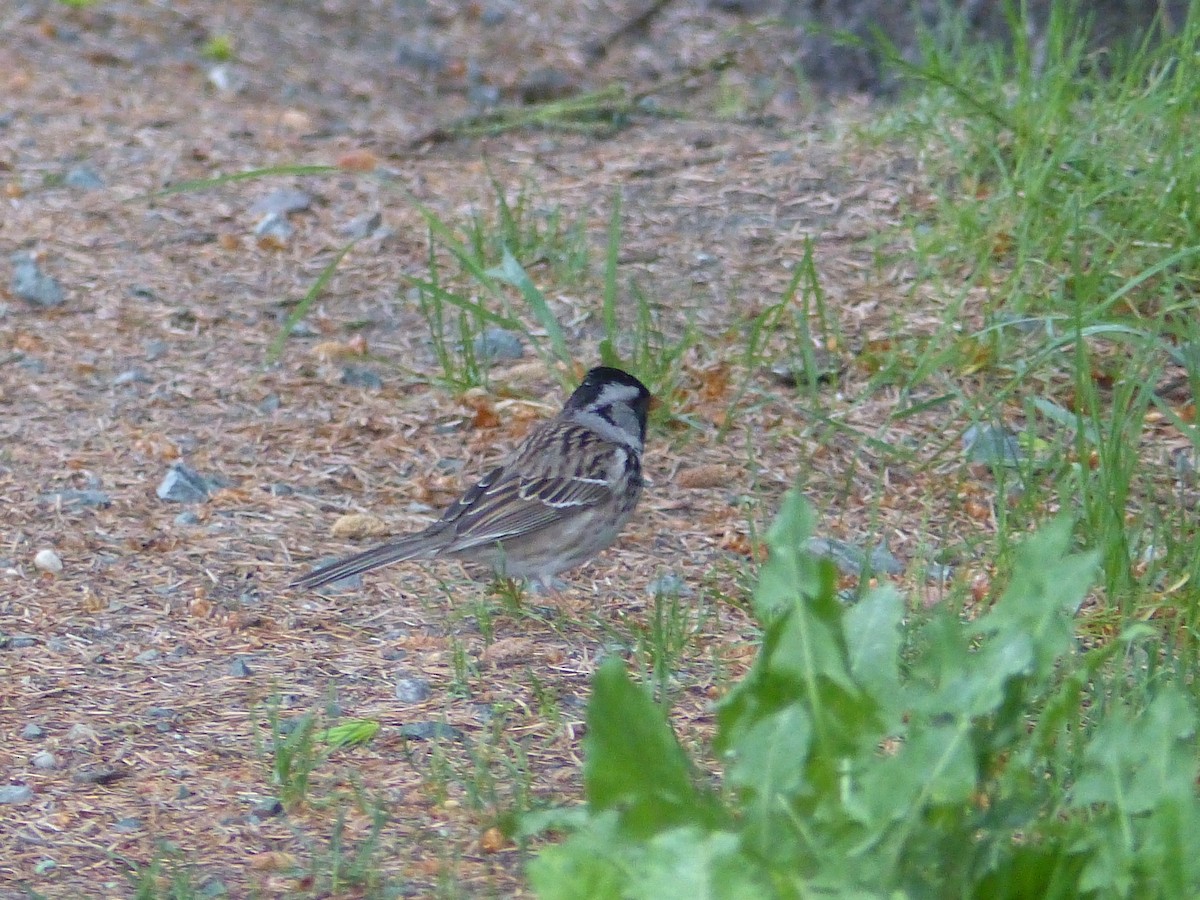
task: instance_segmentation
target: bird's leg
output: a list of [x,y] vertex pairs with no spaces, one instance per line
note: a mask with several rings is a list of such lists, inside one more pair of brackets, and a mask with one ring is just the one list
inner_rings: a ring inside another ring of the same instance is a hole
[[526,582],[529,589],[534,595],[547,597],[551,599],[557,599],[569,586],[567,582],[554,576],[549,576],[544,578],[538,577],[530,579]]

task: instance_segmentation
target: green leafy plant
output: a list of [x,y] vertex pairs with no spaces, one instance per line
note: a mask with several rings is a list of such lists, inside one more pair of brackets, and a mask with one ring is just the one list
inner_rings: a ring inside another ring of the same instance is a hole
[[972,622],[945,608],[918,624],[905,624],[902,599],[892,589],[877,589],[849,607],[836,598],[832,566],[804,552],[813,514],[793,491],[766,537],[770,552],[755,592],[754,609],[763,626],[763,644],[753,668],[721,704],[716,749],[725,766],[725,795],[702,782],[652,699],[612,659],[597,672],[589,712],[584,777],[589,807],[577,818],[530,817],[527,826],[571,826],[571,838],[542,852],[530,867],[530,879],[542,897],[965,897],[1192,896],[1200,889],[1200,805],[1196,797],[1195,704],[1184,686],[1161,679],[1155,691],[1123,697],[1120,651],[1137,646],[1149,630],[1136,627],[1106,646],[1081,654],[1072,635],[1072,620],[1098,568],[1095,553],[1071,553],[1071,523],[1061,518],[1023,543],[1007,589]]
[[311,775],[328,751],[321,749],[316,714],[309,712],[294,720],[286,721],[281,718],[278,701],[272,701],[267,707],[267,720],[270,730],[270,744],[262,749],[269,767],[270,780],[278,792],[278,798],[285,808],[293,809],[303,805],[307,800]]

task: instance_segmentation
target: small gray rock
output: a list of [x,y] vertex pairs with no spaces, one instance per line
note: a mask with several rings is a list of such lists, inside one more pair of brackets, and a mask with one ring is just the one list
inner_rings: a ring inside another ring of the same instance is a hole
[[490,362],[501,360],[520,360],[524,354],[524,344],[520,337],[514,332],[491,325],[480,334],[476,336],[473,342],[473,347],[476,357],[483,361]]
[[376,232],[382,226],[382,214],[378,212],[361,214],[338,228],[339,232],[343,235],[354,240],[362,239]]
[[138,383],[145,384],[152,383],[152,379],[142,371],[136,368],[123,371],[115,377],[111,383],[115,386],[120,386]]
[[283,814],[284,810],[282,803],[276,798],[267,798],[254,804],[251,811],[251,815],[260,820],[279,816]]
[[195,526],[200,524],[200,517],[194,511],[186,510],[177,515],[174,519],[174,525],[181,527]]
[[65,508],[91,507],[96,508],[108,508],[111,504],[111,498],[106,492],[99,490],[80,490],[69,489],[58,491],[48,492],[40,495],[39,500],[42,504]]
[[477,107],[484,109],[492,108],[499,104],[501,95],[499,87],[485,82],[475,82],[468,85],[467,96],[468,102]]
[[425,721],[405,724],[400,729],[401,736],[407,739],[416,740],[426,740],[445,739],[459,741],[465,741],[465,734],[459,729],[442,722]]
[[166,501],[184,503],[197,503],[207,501],[214,484],[183,463],[175,463],[169,470],[157,489],[157,497]]
[[566,73],[553,67],[541,67],[530,72],[518,85],[518,91],[522,102],[526,104],[537,104],[564,98],[577,92],[579,88],[578,83]]
[[272,484],[268,488],[268,492],[273,496],[290,496],[295,494],[295,489],[286,483],[281,483],[277,482]]
[[679,597],[688,597],[694,595],[694,591],[677,573],[665,573],[653,579],[647,584],[647,592],[650,596]]
[[75,723],[69,730],[67,734],[67,740],[74,743],[97,743],[99,739],[95,730],[90,726],[83,723]]
[[252,676],[254,672],[243,657],[236,657],[231,663],[229,669],[230,675],[239,678],[247,678]]
[[883,574],[900,574],[904,567],[882,544],[869,553],[851,543],[831,538],[814,537],[809,539],[807,546],[808,552],[820,557],[830,559],[842,573],[853,576],[859,576],[866,570]]
[[178,717],[175,711],[169,708],[157,707],[152,707],[147,710],[147,715],[151,722],[153,728],[160,733],[167,733],[174,730],[175,723]]
[[953,566],[937,562],[930,562],[926,572],[926,580],[930,583],[940,585],[948,585],[953,579],[955,570]]
[[17,362],[19,367],[24,370],[36,374],[45,374],[48,369],[47,365],[42,359],[34,357],[24,357]]
[[28,740],[37,740],[43,738],[45,735],[44,729],[36,723],[30,722],[21,730],[21,738]]
[[401,677],[396,680],[395,695],[401,703],[416,704],[421,703],[428,699],[432,696],[432,690],[428,681],[418,677]]
[[152,649],[148,649],[136,655],[133,661],[138,664],[147,664],[155,661],[159,659],[160,653],[158,650]]
[[500,25],[507,19],[509,12],[507,7],[498,3],[488,3],[483,8],[480,14],[480,24],[486,27],[494,27]]
[[294,188],[282,188],[274,191],[256,201],[250,208],[249,212],[254,215],[267,215],[284,216],[309,209],[313,199],[311,195],[302,190]]
[[285,243],[293,236],[295,230],[285,216],[275,213],[269,213],[258,222],[254,229],[254,235],[259,238],[270,237]]
[[35,636],[26,634],[16,634],[7,637],[7,647],[14,649],[23,649],[35,646],[39,643],[39,639]]
[[101,763],[84,767],[73,774],[72,780],[80,784],[93,784],[106,785],[129,776],[131,772],[130,768],[122,763],[111,764]]
[[447,64],[446,55],[424,44],[398,42],[395,51],[395,61],[400,67],[410,69],[427,74],[438,74],[445,70]]
[[104,182],[94,168],[90,164],[84,163],[74,167],[67,172],[64,182],[67,186],[84,191],[97,190],[104,187]]
[[268,394],[257,406],[258,411],[265,415],[269,415],[279,410],[281,406],[281,400],[278,394]]
[[42,750],[34,754],[31,758],[31,764],[36,768],[42,770],[51,770],[57,767],[58,761],[54,754],[46,750]]
[[11,258],[13,265],[13,272],[11,280],[11,290],[15,295],[29,303],[44,308],[57,307],[65,301],[64,293],[58,281],[52,277],[43,273],[32,255],[25,253],[14,253]]
[[342,368],[341,383],[346,386],[359,387],[376,390],[382,389],[383,385],[381,378],[374,372],[367,368],[356,365],[347,365]]
[[138,831],[142,828],[142,824],[141,820],[135,817],[127,817],[118,820],[112,828],[119,833],[130,833]]
[[10,805],[27,803],[33,796],[32,788],[27,785],[5,785],[0,787],[0,804],[6,804]]
[[143,343],[143,351],[145,358],[148,362],[153,362],[158,360],[165,356],[169,350],[169,346],[166,342],[159,340],[149,340]]

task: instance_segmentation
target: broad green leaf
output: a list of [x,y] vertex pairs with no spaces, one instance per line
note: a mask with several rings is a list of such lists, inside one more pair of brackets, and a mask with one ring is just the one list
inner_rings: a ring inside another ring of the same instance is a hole
[[898,659],[901,637],[900,627],[903,614],[903,601],[895,589],[888,586],[870,592],[845,612],[843,625],[850,672],[857,684],[867,689],[878,702],[886,702],[888,694],[894,694],[899,680]]
[[767,532],[768,559],[760,569],[758,583],[754,592],[754,608],[760,621],[767,623],[783,609],[789,608],[801,597],[818,595],[822,586],[818,560],[804,550],[816,519],[811,509],[798,490],[790,490],[784,495],[779,511]]
[[585,758],[584,773],[585,787],[590,804],[598,810],[615,809],[622,811],[622,822],[637,833],[649,833],[673,824],[706,817],[709,807],[692,785],[690,764],[658,707],[643,689],[631,682],[620,659],[612,658],[599,668],[593,682],[593,695],[587,711],[588,733],[584,742]]
[[622,858],[637,849],[622,839],[617,812],[609,811],[593,814],[589,827],[559,845],[546,847],[530,863],[528,869],[529,880],[537,895],[544,900],[620,900],[625,897],[629,881],[629,864]]
[[650,842],[638,873],[637,886],[628,896],[650,900],[668,900],[673,897],[689,900],[760,900],[771,895],[770,885],[762,869],[742,854],[737,835],[721,831],[709,833],[696,828],[675,828],[657,835]]

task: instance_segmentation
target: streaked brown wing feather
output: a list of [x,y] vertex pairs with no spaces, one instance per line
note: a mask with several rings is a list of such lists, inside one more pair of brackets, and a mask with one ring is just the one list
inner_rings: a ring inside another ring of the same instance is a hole
[[451,553],[492,544],[550,526],[576,513],[611,499],[606,468],[614,447],[586,428],[558,424],[553,428],[544,426],[532,435],[519,454],[505,465],[493,470],[448,510],[442,521],[455,535],[445,549]]

